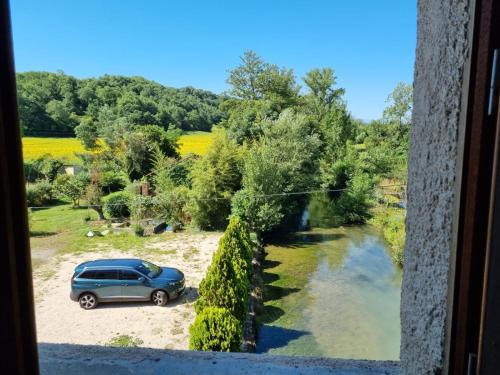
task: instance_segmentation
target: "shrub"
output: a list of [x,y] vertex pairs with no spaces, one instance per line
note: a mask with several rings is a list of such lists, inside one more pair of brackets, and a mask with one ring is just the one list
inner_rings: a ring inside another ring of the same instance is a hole
[[249,281],[251,262],[251,246],[248,232],[239,219],[234,217],[221,239],[217,250],[205,277],[201,282],[199,288],[199,297],[194,307],[198,313],[207,307],[219,307],[228,309],[240,322],[244,321],[246,316],[249,297]]
[[135,194],[131,199],[130,204],[130,211],[131,217],[135,220],[140,220],[153,217],[153,211],[155,203],[152,196],[147,196],[139,195]]
[[62,197],[69,199],[73,202],[73,206],[75,207],[79,206],[79,201],[81,197],[85,194],[86,188],[90,182],[89,176],[85,174],[81,174],[76,176],[66,175],[68,174],[63,174],[56,177],[55,183],[57,190],[57,194]]
[[27,205],[31,207],[34,206],[41,206],[48,203],[52,200],[53,194],[53,189],[51,184],[47,181],[42,181],[27,185],[26,190]]
[[103,199],[104,203],[104,211],[108,216],[112,218],[130,217],[130,210],[131,196],[126,192],[121,191],[109,194],[108,196]]
[[145,228],[141,225],[139,224],[135,224],[133,227],[134,234],[139,237],[143,237],[144,235]]
[[214,139],[207,153],[200,159],[196,161],[191,172],[190,177],[192,180],[192,192],[191,190],[192,201],[189,210],[192,214],[194,223],[201,229],[207,230],[222,229],[226,227],[231,210],[231,196],[241,188],[241,167],[242,161],[241,154],[236,143],[229,140],[224,132],[220,131],[215,134]]
[[234,316],[227,309],[221,308],[208,307],[199,314],[190,328],[190,350],[217,351],[239,351],[241,345],[243,333],[242,332],[242,326]]
[[155,210],[156,216],[177,227],[187,225],[191,220],[191,215],[188,210],[189,196],[189,189],[184,186],[176,186],[178,187],[173,187],[169,190],[158,194],[154,199]]
[[46,179],[50,182],[53,182],[56,177],[64,164],[61,160],[54,158],[50,155],[46,154],[38,158],[32,162],[32,172]]
[[120,191],[124,189],[127,185],[127,181],[126,177],[123,173],[119,173],[112,171],[108,171],[101,174],[100,183],[102,189],[104,193],[111,193]]

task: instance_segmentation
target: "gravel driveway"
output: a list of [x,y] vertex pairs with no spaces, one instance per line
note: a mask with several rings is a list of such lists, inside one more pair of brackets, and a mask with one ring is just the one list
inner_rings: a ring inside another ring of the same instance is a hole
[[[140,346],[153,348],[188,349],[189,343],[189,327],[195,318],[194,305],[197,295],[197,287],[204,275],[220,238],[220,233],[209,233],[193,234],[182,233],[170,235],[166,241],[148,244],[145,249],[124,252],[113,249],[96,249],[81,255],[65,255],[59,258],[56,264],[46,264],[36,271],[34,276],[37,334],[38,342],[104,345],[120,335],[128,335],[136,339]],[[153,262],[159,265],[179,268],[185,274],[186,284],[186,293],[178,299],[170,302],[164,307],[155,306],[150,303],[114,303],[102,304],[93,310],[82,310],[79,304],[70,300],[70,279],[76,265],[84,261],[100,258],[125,258],[127,257],[139,257]]]

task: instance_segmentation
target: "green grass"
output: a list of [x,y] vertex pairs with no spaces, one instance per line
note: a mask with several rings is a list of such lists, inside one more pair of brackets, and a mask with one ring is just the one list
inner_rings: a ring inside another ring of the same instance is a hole
[[143,344],[143,340],[139,339],[140,338],[135,338],[129,335],[118,335],[110,340],[106,345],[106,346],[117,347],[123,347],[128,348],[133,347],[137,347]]
[[[83,147],[80,141],[76,138],[57,138],[35,137],[23,137],[23,158],[28,161],[35,159],[46,154],[62,159],[68,164],[81,162],[75,154],[87,152]],[[205,154],[213,139],[213,133],[207,132],[196,131],[194,132],[187,132],[180,137],[179,142],[179,151],[182,157],[191,153],[201,155]]]
[[[137,237],[132,232],[110,233],[105,236],[85,237],[90,230],[102,232],[107,229],[107,224],[102,222],[97,221],[97,215],[93,210],[77,208],[72,208],[70,204],[64,204],[45,209],[33,211],[31,217],[31,245],[32,249],[43,248],[54,248],[58,254],[73,253],[77,254],[108,247],[120,250],[141,249],[147,243],[153,243],[161,238],[157,236],[145,237]],[[92,221],[84,221],[85,217],[90,215]]]
[[392,206],[386,206],[380,205],[372,209],[373,216],[369,223],[377,227],[382,231],[384,238],[388,243],[393,261],[400,266],[403,267],[405,236],[406,236],[405,229],[405,220],[406,210],[404,209]]

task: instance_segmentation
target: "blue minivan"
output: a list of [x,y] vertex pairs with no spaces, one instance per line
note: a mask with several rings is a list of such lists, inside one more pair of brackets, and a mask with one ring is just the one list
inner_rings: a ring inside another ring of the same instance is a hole
[[185,284],[184,274],[176,268],[161,267],[147,261],[139,259],[102,259],[82,263],[76,267],[71,280],[71,291],[70,298],[74,301],[78,301],[83,309],[93,309],[101,302],[146,301],[150,301],[159,306],[165,306],[169,300],[177,298],[184,292]]

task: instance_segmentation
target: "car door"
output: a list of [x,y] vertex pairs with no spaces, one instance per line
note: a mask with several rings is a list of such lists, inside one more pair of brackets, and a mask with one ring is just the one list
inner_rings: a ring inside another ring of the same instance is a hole
[[95,289],[93,290],[97,295],[98,299],[103,300],[108,300],[119,299],[122,295],[121,281],[119,279],[119,273],[117,269],[104,269],[102,270],[94,270],[94,285]]
[[133,270],[120,270],[120,276],[122,291],[123,298],[130,299],[139,299],[148,300],[150,299],[151,289],[148,280],[144,276],[137,272]]

